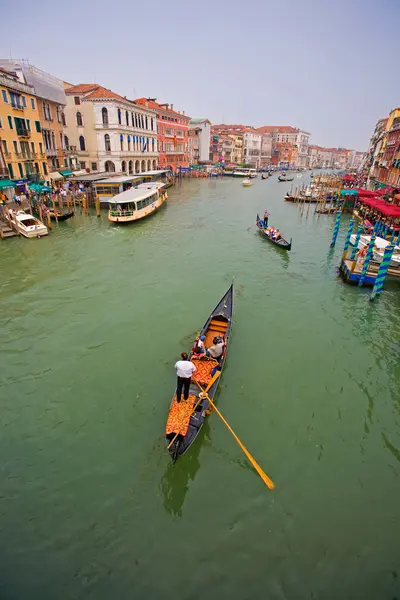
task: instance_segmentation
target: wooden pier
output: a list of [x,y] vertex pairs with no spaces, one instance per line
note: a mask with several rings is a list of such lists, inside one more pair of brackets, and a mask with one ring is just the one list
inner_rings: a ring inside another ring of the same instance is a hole
[[[341,261],[339,269],[340,273],[345,281],[350,284],[358,285],[361,277],[361,269],[357,267],[356,260],[346,259]],[[375,262],[370,262],[362,285],[371,287],[374,285],[379,269],[380,264]],[[389,267],[387,274],[389,277],[400,278],[400,268],[396,267]]]

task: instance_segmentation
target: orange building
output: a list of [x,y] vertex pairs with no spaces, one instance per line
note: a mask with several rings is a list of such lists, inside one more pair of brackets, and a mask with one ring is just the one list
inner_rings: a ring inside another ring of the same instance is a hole
[[164,169],[169,169],[175,171],[181,168],[189,168],[188,129],[190,118],[183,112],[174,111],[173,104],[159,104],[155,98],[140,98],[133,101],[137,104],[155,110],[157,118],[157,134],[159,157],[159,166]]

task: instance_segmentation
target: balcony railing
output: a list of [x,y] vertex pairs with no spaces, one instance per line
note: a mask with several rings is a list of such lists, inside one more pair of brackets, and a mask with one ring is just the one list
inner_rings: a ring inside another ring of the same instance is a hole
[[20,104],[13,102],[11,102],[11,105],[13,109],[18,110],[24,111],[24,107]]
[[17,128],[17,135],[20,137],[30,137],[31,133],[28,129],[24,128]]
[[75,146],[69,146],[64,149],[65,154],[70,155],[76,154],[77,150],[77,147]]
[[57,157],[58,152],[57,149],[53,148],[46,148],[46,156],[49,157]]

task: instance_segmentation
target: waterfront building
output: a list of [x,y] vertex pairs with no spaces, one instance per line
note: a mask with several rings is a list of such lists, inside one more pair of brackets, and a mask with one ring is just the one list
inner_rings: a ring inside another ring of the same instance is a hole
[[98,84],[80,84],[75,86],[65,83],[65,90],[67,99],[66,114],[66,138],[65,142],[67,146],[76,146],[80,168],[88,173],[99,171],[134,174],[152,170],[158,167],[158,152],[156,122],[156,113],[149,108],[141,106]]
[[388,118],[383,119],[379,119],[376,125],[372,136],[370,140],[369,146],[364,163],[364,168],[367,178],[367,188],[372,189],[378,177],[380,166],[379,167],[381,149],[383,144],[383,140],[385,135]]
[[389,185],[396,188],[400,186],[400,107],[391,111],[387,120],[384,133],[382,140],[382,145],[378,157],[378,164],[379,168],[376,181],[377,185]]
[[262,133],[261,154],[261,162],[260,167],[265,168],[270,166],[272,162],[272,133]]
[[[264,126],[257,129],[258,132],[264,135],[269,134],[272,138],[272,145],[276,144],[274,150],[271,146],[271,154],[274,158],[272,162],[276,164],[288,162],[284,158],[282,159],[279,155],[279,151],[285,147],[278,145],[280,144],[286,144],[284,151],[284,157],[290,156],[295,158],[296,162],[291,165],[294,167],[306,167],[308,162],[308,149],[310,133],[291,126]],[[293,148],[289,149],[289,143]],[[293,149],[296,146],[297,150]]]
[[[221,124],[212,126],[212,137],[214,138],[220,135],[229,136],[233,141],[233,145],[230,149],[230,159],[232,163],[241,164],[244,162],[244,151],[243,153],[244,145],[243,138],[244,132],[248,129],[248,126],[242,125],[230,125]],[[212,138],[210,149],[210,160],[214,160],[212,157],[218,154],[216,146],[216,140]],[[222,152],[222,146],[221,144],[220,152]]]
[[21,59],[0,59],[0,65],[12,71],[18,76],[19,80],[33,87],[37,99],[44,147],[47,163],[48,179],[62,179],[59,170],[68,169],[72,170],[77,167],[77,157],[74,151],[66,150],[64,140],[64,131],[66,98],[62,81]]
[[243,164],[243,135],[237,132],[238,133],[233,133],[227,134],[232,138],[234,142],[231,159],[231,162],[235,164]]
[[194,118],[189,120],[188,133],[188,150],[189,164],[194,165],[206,162],[209,160],[210,143],[211,137],[211,122],[207,119]]
[[135,103],[147,109],[151,109],[155,112],[157,120],[157,131],[159,158],[159,165],[164,169],[175,171],[181,168],[189,168],[188,135],[190,117],[183,112],[179,112],[174,110],[173,104],[166,103],[162,104],[158,103],[155,98],[138,98]]
[[2,161],[7,168],[9,179],[23,182],[45,180],[48,174],[47,160],[43,141],[38,104],[34,88],[21,80],[15,73],[0,67],[0,134]]
[[249,128],[244,131],[243,136],[243,162],[253,168],[259,169],[261,165],[261,158],[262,134],[256,130],[251,128]]

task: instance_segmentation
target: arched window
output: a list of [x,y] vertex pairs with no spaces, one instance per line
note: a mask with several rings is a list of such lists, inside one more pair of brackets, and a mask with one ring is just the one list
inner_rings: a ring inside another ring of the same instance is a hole
[[151,171],[151,160],[148,160],[147,163],[147,170],[150,171]]
[[124,138],[122,133],[120,136],[120,148],[122,152],[124,148]]
[[152,138],[152,152],[156,151],[155,150],[155,140],[156,139]]
[[85,151],[86,149],[84,136],[80,136],[79,139],[79,143],[80,149],[81,151]]
[[129,126],[129,114],[127,110],[126,113],[126,125]]
[[118,123],[120,124],[122,123],[121,116],[121,111],[122,110],[118,109]]
[[110,152],[111,150],[110,136],[111,135],[107,134],[104,136],[105,148],[106,152]]
[[135,163],[135,172],[136,174],[140,173],[140,164],[139,160],[136,160]]
[[83,126],[82,113],[78,111],[76,114],[77,127],[78,126]]
[[142,160],[141,163],[141,172],[145,172],[146,170],[146,164],[145,160]]
[[132,127],[133,127],[135,126],[134,121],[134,114],[132,111],[131,116]]
[[111,161],[106,161],[105,164],[105,171],[108,172],[115,172],[115,166],[113,162]]
[[123,161],[122,160],[121,167],[122,172],[126,172],[126,163],[127,162]]
[[133,162],[131,159],[128,164],[128,170],[129,174],[133,174]]
[[131,149],[131,139],[129,134],[127,138],[127,143],[128,151],[132,150]]
[[102,110],[102,121],[103,125],[107,125],[109,124],[108,115],[108,111],[106,107],[103,107]]
[[136,112],[135,114],[135,125],[137,129],[138,127],[138,116]]
[[155,160],[153,160],[153,170],[156,170],[157,168],[157,161]]
[[142,114],[141,117],[141,128],[144,129],[144,118]]
[[69,149],[69,139],[65,134],[64,136],[64,145],[66,149]]
[[148,117],[146,114],[145,121],[146,130],[148,130]]
[[155,119],[151,118],[151,130],[154,131],[154,120]]

